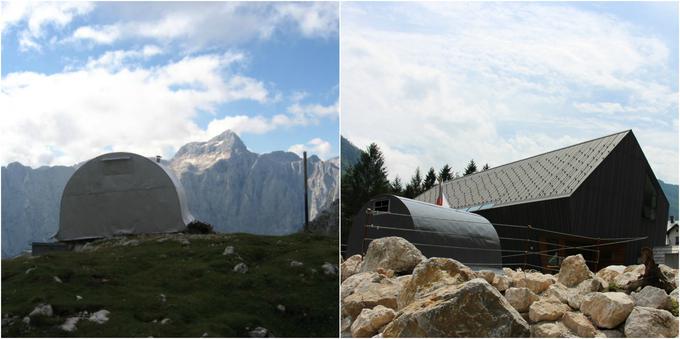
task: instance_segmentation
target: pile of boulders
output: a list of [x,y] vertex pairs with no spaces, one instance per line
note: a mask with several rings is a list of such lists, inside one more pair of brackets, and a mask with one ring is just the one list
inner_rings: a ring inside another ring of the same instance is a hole
[[387,237],[371,241],[365,256],[355,255],[342,262],[340,270],[341,277],[342,337],[627,337],[678,337],[678,308],[677,270],[664,265],[659,265],[664,275],[671,278],[676,289],[669,294],[659,288],[648,286],[629,294],[625,293],[627,285],[636,280],[644,273],[644,265],[606,267],[595,274],[590,271],[582,255],[569,256],[563,260],[558,274],[551,274],[509,269],[475,271],[454,259],[444,258],[427,258],[412,244],[400,237]]

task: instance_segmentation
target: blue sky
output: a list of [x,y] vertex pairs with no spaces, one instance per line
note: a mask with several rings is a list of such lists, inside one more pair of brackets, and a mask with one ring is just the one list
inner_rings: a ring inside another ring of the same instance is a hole
[[73,164],[109,150],[126,150],[148,155],[161,154],[168,158],[185,142],[206,140],[228,128],[236,131],[251,150],[260,153],[278,150],[308,151],[327,159],[338,155],[338,3],[63,3],[3,2],[0,26],[2,30],[2,129],[4,148],[1,164],[18,161],[31,166]]
[[439,168],[447,163],[460,172],[471,158],[493,167],[555,149],[632,128],[658,179],[678,184],[678,2],[559,2],[393,3],[342,3],[341,8],[342,25],[341,46],[342,134],[361,148],[374,141],[383,149],[390,174],[408,180],[418,165],[423,171],[432,166]]

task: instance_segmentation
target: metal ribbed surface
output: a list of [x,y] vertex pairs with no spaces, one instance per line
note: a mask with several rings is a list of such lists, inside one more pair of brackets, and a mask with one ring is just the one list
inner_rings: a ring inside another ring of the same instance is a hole
[[[609,154],[630,131],[625,131],[532,157],[456,179],[444,183],[444,192],[451,207],[458,209],[467,209],[471,211],[537,200],[567,196],[571,195],[590,174]],[[416,197],[416,200],[435,203],[439,188],[435,187]]]

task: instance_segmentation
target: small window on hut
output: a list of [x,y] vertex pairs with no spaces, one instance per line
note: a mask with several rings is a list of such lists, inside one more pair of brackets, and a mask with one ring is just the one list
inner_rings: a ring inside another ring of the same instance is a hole
[[103,168],[103,174],[107,176],[116,175],[128,174],[132,173],[133,169],[132,161],[130,157],[120,157],[116,158],[105,158],[101,160]]
[[648,175],[645,182],[644,190],[642,216],[646,219],[651,220],[655,220],[655,214],[657,206],[657,192],[655,189],[651,179]]
[[389,212],[389,200],[381,200],[379,201],[375,201],[374,204],[374,211],[387,212]]

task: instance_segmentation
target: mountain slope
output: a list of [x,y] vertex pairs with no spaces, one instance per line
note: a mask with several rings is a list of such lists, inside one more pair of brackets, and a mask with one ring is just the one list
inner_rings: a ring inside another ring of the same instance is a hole
[[68,180],[75,171],[75,167],[58,166],[52,167],[42,167],[34,169],[15,162],[1,168],[2,189],[1,193],[2,253],[3,258],[15,255],[29,248],[32,241],[46,241],[57,232],[61,194]]
[[[190,210],[197,219],[210,223],[219,231],[279,235],[292,233],[302,228],[304,222],[303,199],[302,159],[294,153],[280,151],[264,154],[251,153],[237,135],[230,131],[226,131],[206,142],[192,142],[181,147],[173,158],[163,162],[173,170],[184,186]],[[29,248],[32,241],[45,241],[58,230],[59,204],[63,189],[76,167],[59,166],[34,169],[15,163],[2,168],[2,258],[9,257]],[[308,160],[308,168],[310,195],[310,220],[329,206],[338,197],[338,158],[324,161],[312,155]]]
[[[278,237],[243,234],[218,234],[213,235],[173,235],[133,236],[95,242],[87,251],[54,253],[33,258],[24,256],[2,261],[3,286],[2,291],[3,337],[60,337],[67,336],[90,337],[201,337],[248,337],[248,331],[264,326],[275,337],[338,337],[338,272],[325,272],[324,263],[338,263],[337,238],[300,234]],[[109,320],[102,325],[84,319],[77,322],[75,332],[69,333],[58,328],[68,319],[86,311],[91,314],[100,310],[109,310]],[[40,303],[51,304],[54,316],[31,317],[29,328],[21,321]],[[244,262],[249,269],[244,273],[234,272],[233,267]],[[233,246],[233,254],[222,255],[227,246]],[[291,261],[299,261],[303,266],[290,267]]]
[[669,184],[659,180],[659,183],[669,202],[669,217],[674,216],[676,221],[680,217],[679,212],[679,200],[678,196],[679,192],[679,188],[678,185]]
[[350,142],[349,140],[342,136],[341,137],[341,155],[343,171],[349,166],[352,166],[358,162],[360,158],[363,151]]
[[[248,151],[241,141],[233,132],[227,131],[204,143],[191,143],[181,148],[170,162],[170,166],[183,184],[188,196],[189,208],[197,219],[213,224],[218,231],[232,232],[239,231],[260,234],[287,234],[299,230],[304,222],[304,195],[302,159],[294,153],[280,151],[259,155]],[[337,164],[332,161],[325,162],[312,155],[308,160],[308,169],[310,193],[310,220],[332,202],[337,194],[337,181],[338,171]]]

